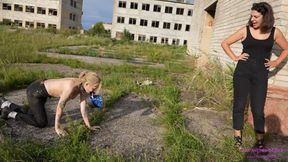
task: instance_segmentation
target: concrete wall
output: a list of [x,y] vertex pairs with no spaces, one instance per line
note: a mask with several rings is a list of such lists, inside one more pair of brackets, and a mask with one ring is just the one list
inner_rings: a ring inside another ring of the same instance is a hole
[[[71,4],[71,0],[62,0],[62,6],[61,11],[62,9],[61,16],[61,28],[66,28],[79,30],[82,29],[81,18],[82,20],[82,12],[83,0],[72,0],[73,3],[73,5]],[[74,6],[75,4],[76,2],[76,6]]]
[[[192,16],[187,16],[189,8],[193,13],[193,5],[189,4],[181,3],[169,2],[154,0],[121,0],[126,2],[126,8],[119,8],[118,6],[119,0],[114,0],[114,9],[113,16],[111,38],[117,38],[117,32],[120,33],[127,29],[130,33],[134,34],[134,40],[138,40],[138,35],[146,35],[146,41],[149,41],[151,35],[157,37],[157,43],[161,43],[161,38],[168,38],[169,44],[172,44],[172,39],[180,39],[179,45],[182,45],[186,39],[186,43],[191,34],[191,28]],[[142,10],[142,3],[150,4],[150,8],[149,11]],[[184,8],[184,12],[183,15],[176,15],[176,8]],[[138,9],[130,9],[130,2],[134,2],[138,3]],[[165,7],[168,6],[173,7],[173,11],[172,14],[168,13],[165,13]],[[174,30],[174,23],[182,24],[181,31]],[[154,12],[153,9],[154,5],[158,5],[161,6],[161,12]],[[163,22],[170,22],[170,29],[163,29]],[[117,23],[117,17],[125,17],[125,23]],[[147,26],[140,26],[140,19],[144,19],[148,22]],[[134,25],[129,24],[129,18],[136,18],[136,24]],[[153,21],[159,21],[159,27],[155,28],[151,26]],[[186,25],[190,25],[190,31],[185,31]]]
[[[225,53],[221,47],[221,42],[227,37],[238,30],[242,27],[246,25],[250,16],[251,7],[254,2],[261,2],[258,0],[220,0],[216,1],[212,0],[194,0],[195,13],[193,19],[193,21],[205,19],[205,9],[212,3],[217,2],[216,11],[212,27],[212,32],[209,38],[203,38],[203,33],[205,29],[204,21],[198,21],[198,24],[192,23],[192,36],[190,40],[188,46],[188,50],[191,54],[204,55],[210,57],[214,57],[219,58],[222,63],[232,62]],[[288,20],[287,16],[288,12],[288,0],[265,0],[273,7],[275,19],[276,19],[275,24],[284,34],[288,39],[288,31],[287,33],[288,25]],[[288,66],[284,63],[278,67],[277,72],[271,72],[271,77],[268,82],[272,85],[288,87]],[[232,49],[236,54],[240,54],[242,50],[242,44],[238,42],[232,45]],[[208,49],[201,49],[201,40],[205,39],[210,41]],[[272,59],[281,52],[275,44],[273,52],[274,53]],[[202,51],[209,51],[206,53]]]
[[[16,20],[22,20],[23,24],[22,27],[25,27],[25,22],[27,21],[32,22],[34,23],[34,27],[35,29],[37,27],[37,23],[44,23],[46,28],[51,24],[56,25],[57,30],[58,29],[63,28],[68,28],[71,26],[75,26],[76,29],[80,29],[82,27],[81,23],[82,11],[82,6],[83,0],[74,0],[77,4],[77,8],[72,7],[70,4],[71,0],[24,0],[26,1],[20,0],[2,0],[0,3],[0,22],[4,19],[8,19],[12,21],[13,22]],[[23,6],[23,11],[15,11],[14,7],[16,3]],[[6,3],[11,4],[12,8],[11,10],[3,10],[3,3],[5,4]],[[76,21],[71,21],[69,18],[69,13],[74,13],[78,15],[76,17]],[[34,13],[26,12],[26,6],[34,6]],[[41,14],[37,13],[37,8],[39,7],[44,8],[45,12],[45,14]],[[49,14],[49,9],[56,9],[57,11],[57,16]]]

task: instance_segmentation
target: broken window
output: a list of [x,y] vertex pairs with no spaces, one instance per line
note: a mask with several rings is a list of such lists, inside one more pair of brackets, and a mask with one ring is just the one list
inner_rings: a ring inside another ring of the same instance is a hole
[[57,25],[55,24],[48,24],[48,28],[52,28],[56,29]]
[[76,21],[76,14],[73,14],[73,19],[71,20]]
[[187,45],[187,40],[184,40],[183,45]]
[[23,5],[15,4],[14,7],[14,11],[21,11],[22,13],[23,9]]
[[180,41],[179,39],[172,39],[172,44],[175,45],[179,45]]
[[186,25],[185,31],[190,31],[190,25]]
[[161,43],[164,44],[168,44],[168,40],[170,39],[167,38],[161,38]]
[[191,16],[193,15],[193,11],[194,10],[190,9],[188,10],[188,14],[186,15]]
[[184,8],[177,8],[176,11],[176,15],[183,15],[184,11]]
[[150,4],[147,4],[143,3],[142,6],[142,10],[144,10],[149,11],[150,7]]
[[152,21],[152,25],[150,26],[157,28],[159,27],[159,21]]
[[28,28],[34,28],[34,22],[26,21],[25,23],[25,27]]
[[11,10],[12,9],[12,5],[8,3],[3,3],[2,5],[2,9],[5,10]]
[[172,13],[173,11],[173,7],[166,6],[165,9],[165,13]]
[[138,41],[145,41],[146,40],[146,36],[144,35],[139,34],[138,37]]
[[138,3],[134,2],[131,2],[130,5],[130,9],[138,9]]
[[136,18],[129,18],[129,24],[135,25],[136,23]]
[[135,34],[131,34],[130,32],[130,40],[134,40],[135,38]]
[[3,19],[2,22],[4,25],[12,25],[12,23],[11,19]]
[[163,29],[170,29],[170,24],[172,24],[168,22],[164,22],[163,25]]
[[118,6],[120,8],[126,8],[126,2],[124,1],[119,1]]
[[71,12],[69,15],[69,19],[72,20],[73,18],[73,14]]
[[23,21],[21,20],[14,20],[14,22],[15,26],[20,27],[24,26],[23,25]]
[[49,15],[57,16],[57,9],[55,9],[49,8],[48,12],[48,16]]
[[116,39],[121,39],[123,36],[123,32],[116,32]]
[[46,8],[41,7],[37,7],[37,14],[44,14],[45,16],[46,12]]
[[35,9],[35,7],[33,6],[26,6],[26,10],[25,8],[26,12],[33,13],[34,13]]
[[45,28],[45,23],[43,23],[37,22],[37,28]]
[[119,17],[121,16],[117,17],[117,23],[124,23],[125,22],[125,18],[123,17]]
[[140,22],[140,26],[147,26],[148,22],[147,20],[143,19],[141,19]]
[[154,5],[153,11],[156,12],[161,12],[161,6],[159,5]]
[[150,36],[150,42],[155,43],[157,42],[157,37],[155,36]]
[[182,24],[175,23],[174,26],[174,30],[179,30],[180,31],[182,27]]

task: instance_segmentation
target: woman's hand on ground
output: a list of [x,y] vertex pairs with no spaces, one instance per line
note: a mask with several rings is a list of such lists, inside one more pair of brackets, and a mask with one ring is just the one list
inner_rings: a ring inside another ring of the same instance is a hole
[[59,137],[60,136],[66,136],[68,133],[62,128],[55,128],[55,130]]
[[241,60],[245,61],[249,58],[249,54],[245,53],[240,54],[242,55],[236,56],[236,58],[232,61],[237,61]]
[[89,130],[93,131],[100,130],[102,128],[99,126],[91,126],[93,127],[88,127]]

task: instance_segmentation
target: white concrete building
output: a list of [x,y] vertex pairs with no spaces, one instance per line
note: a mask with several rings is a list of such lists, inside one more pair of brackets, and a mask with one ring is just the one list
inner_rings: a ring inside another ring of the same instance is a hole
[[[196,54],[202,56],[217,58],[223,63],[231,62],[231,60],[224,52],[221,46],[221,42],[227,37],[238,30],[242,27],[246,25],[250,16],[251,8],[253,3],[257,2],[264,1],[268,2],[272,7],[274,11],[275,21],[275,26],[281,30],[286,38],[288,40],[288,20],[287,16],[288,12],[288,0],[220,0],[194,0],[194,8],[195,8],[192,22],[198,22],[191,25],[192,34],[188,42],[188,50],[192,55]],[[269,81],[270,85],[284,87],[288,87],[288,69],[287,58],[283,63],[270,73],[270,77]],[[240,41],[232,45],[232,49],[236,54],[240,54],[242,50],[242,45]],[[275,59],[275,55],[279,56],[281,52],[277,46],[274,46],[273,54],[271,59]]]
[[112,26],[112,24],[110,23],[103,23],[103,25],[104,29],[108,32],[111,32]]
[[114,0],[114,8],[112,24],[111,37],[118,39],[122,37],[124,29],[128,30],[131,35],[133,40],[138,41],[149,41],[154,43],[169,44],[182,45],[186,45],[188,40],[191,35],[191,27],[193,11],[193,4],[187,3],[184,0],[182,3],[169,1],[153,0]]
[[78,30],[82,29],[81,21],[83,0],[24,0],[26,1],[20,0],[0,0],[0,21],[8,20],[15,23],[16,26],[30,28],[47,28],[49,27],[59,29],[74,29]]

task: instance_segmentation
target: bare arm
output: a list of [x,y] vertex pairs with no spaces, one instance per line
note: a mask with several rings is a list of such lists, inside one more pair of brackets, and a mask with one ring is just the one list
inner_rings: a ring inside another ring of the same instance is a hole
[[230,45],[231,45],[236,42],[244,38],[245,32],[245,28],[247,27],[244,27],[242,28],[233,34],[231,35],[222,42],[221,45],[225,53],[234,61],[242,60],[246,60],[247,59],[249,55],[244,53],[245,54],[239,55],[241,56],[236,56],[234,52],[231,50]]
[[55,121],[55,129],[56,133],[60,136],[66,135],[66,133],[62,127],[61,126],[60,121],[62,116],[63,110],[64,109],[69,98],[70,93],[68,92],[69,93],[65,92],[67,93],[62,94],[60,97],[58,104],[56,108]]
[[88,111],[86,105],[86,97],[88,97],[82,94],[80,94],[80,109],[84,122],[88,129],[93,130],[101,129],[100,128],[100,126],[92,126],[90,125]]
[[91,127],[89,120],[88,114],[86,106],[86,102],[85,98],[86,96],[82,94],[80,94],[80,108],[81,114],[85,124],[88,128],[92,128]]
[[269,62],[265,63],[265,66],[269,69],[273,68],[277,66],[287,57],[288,53],[288,43],[283,34],[280,30],[276,28],[275,33],[275,41],[283,50],[280,55],[276,60],[272,61],[266,60]]

